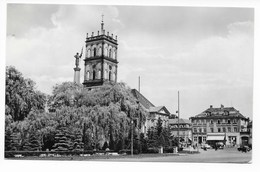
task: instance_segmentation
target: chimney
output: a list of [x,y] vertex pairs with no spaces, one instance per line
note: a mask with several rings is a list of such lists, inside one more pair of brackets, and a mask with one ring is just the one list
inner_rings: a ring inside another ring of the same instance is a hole
[[213,105],[210,105],[210,108],[213,108]]
[[224,108],[224,105],[221,104],[221,108]]

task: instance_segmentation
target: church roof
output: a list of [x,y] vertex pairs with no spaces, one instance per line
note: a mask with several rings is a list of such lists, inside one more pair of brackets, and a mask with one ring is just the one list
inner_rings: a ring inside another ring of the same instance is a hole
[[141,105],[145,107],[145,108],[149,110],[151,107],[155,107],[150,101],[143,96],[140,92],[135,89],[132,89],[131,92],[135,98],[139,101]]
[[158,106],[154,107],[150,107],[149,112],[155,112],[160,113],[164,112],[169,115],[170,115],[170,113],[165,106]]

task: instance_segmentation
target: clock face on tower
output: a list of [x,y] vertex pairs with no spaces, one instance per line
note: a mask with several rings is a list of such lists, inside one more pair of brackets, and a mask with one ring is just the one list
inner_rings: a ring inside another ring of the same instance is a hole
[[114,37],[112,33],[111,36],[108,31],[106,35],[104,30],[103,27],[104,24],[102,20],[101,27],[101,32],[97,31],[99,32],[95,36],[93,32],[92,33],[91,37],[88,37],[88,33],[85,43],[86,52],[85,59],[84,58],[85,63],[84,80],[83,85],[90,88],[103,85],[105,82],[116,83],[117,81],[117,63],[118,65],[117,56],[117,37]]

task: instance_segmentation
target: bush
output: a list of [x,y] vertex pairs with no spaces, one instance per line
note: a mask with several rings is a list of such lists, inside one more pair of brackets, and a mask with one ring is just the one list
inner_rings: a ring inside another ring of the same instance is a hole
[[46,154],[48,156],[50,154],[56,154],[64,156],[68,156],[73,155],[79,156],[81,154],[89,154],[93,155],[94,153],[94,151],[92,150],[87,150],[83,151],[5,151],[5,158],[10,158],[15,156],[13,155],[21,154],[23,156],[40,156],[42,154]]
[[163,149],[163,153],[173,153],[173,151],[174,147],[164,147]]

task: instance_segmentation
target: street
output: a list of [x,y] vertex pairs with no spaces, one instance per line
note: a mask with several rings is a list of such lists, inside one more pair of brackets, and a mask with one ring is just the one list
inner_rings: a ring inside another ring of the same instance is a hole
[[111,159],[97,159],[93,161],[113,161],[134,162],[191,162],[212,163],[251,163],[252,159],[252,151],[245,153],[240,152],[235,148],[224,148],[226,149],[214,151],[214,149],[210,149],[206,151],[200,149],[200,153],[198,154],[183,154],[170,156],[158,157],[152,157],[138,158],[132,157],[134,158]]

